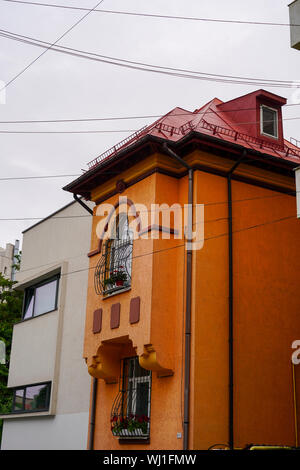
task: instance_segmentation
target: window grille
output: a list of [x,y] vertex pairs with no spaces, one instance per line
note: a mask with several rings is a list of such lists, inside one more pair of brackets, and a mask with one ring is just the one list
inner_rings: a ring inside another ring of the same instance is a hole
[[113,229],[111,238],[103,242],[102,247],[102,255],[96,267],[95,271],[94,280],[96,293],[99,294],[105,295],[131,285],[132,252],[133,246],[132,236],[128,224],[128,220],[126,214],[120,213],[117,217],[116,223]]
[[139,364],[138,357],[133,357],[123,360],[122,376],[120,382],[121,388],[113,404],[111,415],[111,429],[113,435],[122,438],[140,438],[144,439],[149,437],[150,431],[150,413],[151,391],[151,372],[142,368]]

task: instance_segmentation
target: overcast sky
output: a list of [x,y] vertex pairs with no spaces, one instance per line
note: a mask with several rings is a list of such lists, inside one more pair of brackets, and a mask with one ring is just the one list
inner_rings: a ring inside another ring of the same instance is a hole
[[[59,43],[75,48],[130,60],[219,74],[300,81],[300,52],[290,48],[289,28],[284,26],[245,25],[158,19],[100,13],[92,13]],[[256,87],[191,80],[132,70],[48,51],[21,76],[7,87],[6,104],[0,104],[0,121],[11,120],[91,118],[162,114],[177,106],[193,110],[215,97],[225,101],[258,89]],[[103,134],[0,134],[0,177],[10,177],[67,174],[79,174],[89,161],[128,135],[122,132]],[[253,0],[249,2],[237,0],[188,0],[184,2],[177,0],[105,0],[100,7],[104,9],[200,17],[289,23],[287,2],[283,0]],[[44,217],[72,200],[71,195],[60,188],[75,178],[60,178],[48,180],[0,181],[0,218]],[[37,38],[52,43],[86,12],[9,3],[0,0],[0,28],[16,33]],[[43,51],[42,49],[0,37],[0,80],[7,82]],[[0,124],[0,130],[60,131],[65,130],[129,130],[138,129],[152,120],[137,119],[110,122],[46,124]],[[0,247],[22,236],[20,232],[37,221],[0,221]],[[93,8],[98,0],[48,0],[44,3],[81,6]],[[299,120],[284,121],[285,138],[294,137],[300,139]],[[292,89],[265,88],[270,91],[286,97],[290,103],[296,100]],[[300,117],[300,106],[291,106],[284,111],[284,118]]]

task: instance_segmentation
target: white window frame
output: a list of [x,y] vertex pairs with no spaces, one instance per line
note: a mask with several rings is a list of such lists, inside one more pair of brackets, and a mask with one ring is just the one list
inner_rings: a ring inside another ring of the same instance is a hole
[[[278,110],[269,106],[263,105],[261,105],[260,108],[260,134],[278,140]],[[263,108],[268,109],[274,112],[275,112],[276,118],[276,135],[269,134],[263,131]]]

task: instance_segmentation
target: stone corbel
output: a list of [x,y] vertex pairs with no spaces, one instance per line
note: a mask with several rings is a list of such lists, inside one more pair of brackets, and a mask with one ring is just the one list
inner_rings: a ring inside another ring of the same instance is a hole
[[148,345],[144,346],[144,351],[139,357],[139,363],[142,368],[156,372],[158,377],[164,377],[171,376],[175,373],[174,372],[171,368],[165,367],[161,364],[158,361],[157,354],[155,350],[152,345]]

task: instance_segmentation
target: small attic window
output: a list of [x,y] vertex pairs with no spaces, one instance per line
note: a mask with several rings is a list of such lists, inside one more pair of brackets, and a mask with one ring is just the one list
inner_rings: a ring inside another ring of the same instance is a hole
[[275,109],[263,105],[261,106],[260,121],[260,126],[261,134],[270,137],[278,139],[278,111]]

